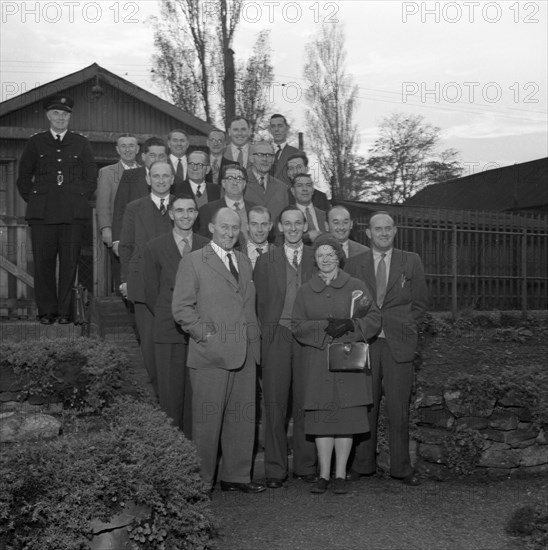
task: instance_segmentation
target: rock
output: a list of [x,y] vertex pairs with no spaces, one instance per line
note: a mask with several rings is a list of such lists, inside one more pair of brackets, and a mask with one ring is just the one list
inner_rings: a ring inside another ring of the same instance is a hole
[[418,410],[418,423],[421,424],[431,425],[437,427],[450,429],[453,426],[455,418],[445,409],[437,405],[430,407],[423,407]]
[[502,411],[497,411],[491,415],[488,421],[489,427],[500,430],[508,431],[517,429],[518,425],[518,419],[515,415],[510,412]]
[[505,433],[505,442],[514,447],[518,447],[523,448],[532,445],[535,441],[538,433],[527,430],[523,430],[517,429],[517,430]]
[[456,420],[456,428],[462,427],[462,426],[477,430],[481,430],[487,428],[488,424],[487,418],[481,417],[472,416],[470,417],[461,417]]
[[504,407],[511,407],[522,408],[523,398],[519,393],[514,390],[510,390],[505,396],[498,400],[498,404]]
[[421,443],[418,448],[418,452],[421,458],[429,462],[433,462],[439,464],[445,464],[446,462],[443,451],[441,445],[437,445]]
[[548,472],[548,463],[545,463],[547,464],[543,464],[534,466],[522,466],[520,469],[520,473],[526,475],[530,474],[531,475],[540,473],[544,473]]
[[417,442],[413,439],[410,439],[409,444],[409,452],[411,464],[413,466],[416,462],[417,458],[418,446]]
[[3,403],[10,402],[18,402],[18,393],[14,392],[6,391],[2,391],[0,394],[0,403],[5,404]]
[[480,429],[480,433],[488,440],[494,441],[497,442],[504,442],[505,438],[504,436],[504,432],[497,430],[489,428],[481,430]]
[[532,415],[530,411],[527,407],[517,407],[513,406],[511,407],[505,406],[503,410],[510,412],[516,416],[522,422],[530,422],[532,419]]
[[451,433],[444,429],[438,428],[423,427],[419,427],[415,435],[416,440],[422,443],[429,444],[441,444],[445,438]]
[[520,466],[528,467],[541,465],[548,464],[548,446],[531,446],[526,448],[521,451],[521,457]]
[[0,415],[0,442],[11,442],[15,441],[41,438],[48,439],[58,436],[61,428],[61,422],[52,416],[41,413],[31,413],[10,412]]
[[509,446],[503,443],[493,443],[488,449],[484,450],[477,465],[488,468],[505,468],[507,469],[517,467],[520,463],[520,459],[521,451],[516,449],[510,449]]
[[541,429],[536,439],[536,443],[540,445],[544,445],[548,444],[548,438],[544,429]]
[[421,391],[419,391],[415,400],[415,406],[419,408],[422,407],[429,407],[435,405],[443,405],[443,396],[437,395],[426,394]]
[[495,405],[495,398],[491,399],[484,407],[479,408],[472,404],[463,402],[461,391],[455,390],[457,391],[446,391],[444,394],[445,404],[452,414],[458,417],[467,416],[473,416],[488,417],[491,415]]

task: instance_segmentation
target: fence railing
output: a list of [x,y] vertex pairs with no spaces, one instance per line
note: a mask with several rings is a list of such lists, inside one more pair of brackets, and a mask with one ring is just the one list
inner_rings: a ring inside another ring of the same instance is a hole
[[[418,253],[424,263],[430,295],[430,306],[432,310],[451,310],[456,317],[458,311],[463,309],[500,310],[520,310],[524,313],[532,309],[548,309],[548,216],[521,216],[502,213],[476,212],[441,211],[432,209],[402,209],[391,210],[398,227],[396,247]],[[368,215],[357,215],[355,221],[359,240],[367,244],[365,232]]]

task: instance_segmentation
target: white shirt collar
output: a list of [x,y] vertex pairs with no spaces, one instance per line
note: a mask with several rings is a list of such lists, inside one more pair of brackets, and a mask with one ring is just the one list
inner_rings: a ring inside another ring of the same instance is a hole
[[240,209],[245,208],[245,205],[243,197],[240,199],[236,201],[229,198],[225,196],[224,198],[228,208],[234,209],[234,205],[237,201],[238,203]]
[[56,139],[56,136],[59,135],[62,142],[68,130],[66,130],[62,132],[54,132],[50,127],[50,131],[54,139]]
[[[152,193],[150,193],[150,197],[151,199],[157,207],[159,209],[161,205],[161,202],[162,198],[158,197]],[[169,194],[164,197],[163,198],[166,209],[168,208],[169,202],[169,198],[170,198]]]

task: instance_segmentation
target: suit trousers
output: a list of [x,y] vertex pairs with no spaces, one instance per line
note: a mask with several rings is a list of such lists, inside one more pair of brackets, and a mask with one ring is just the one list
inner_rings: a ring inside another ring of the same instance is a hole
[[383,391],[385,398],[385,410],[388,421],[390,461],[390,473],[393,477],[402,478],[413,472],[409,454],[409,412],[410,400],[413,383],[413,362],[397,363],[394,359],[388,344],[385,338],[378,338],[370,347],[370,353],[372,376],[373,404],[369,410],[370,433],[359,434],[354,437],[355,445],[355,453],[351,468],[355,471],[364,474],[373,474],[376,470],[377,428],[379,407]]
[[200,462],[200,475],[208,487],[214,485],[218,453],[220,443],[221,455],[220,480],[235,483],[248,483],[251,479],[251,473],[255,431],[256,405],[256,363],[249,349],[243,366],[235,370],[226,370],[218,368],[189,368],[192,391],[192,435]]
[[187,343],[155,343],[155,353],[158,387],[158,393],[160,406],[173,421],[175,425],[181,429],[187,438],[191,440],[192,426],[191,392],[188,368],[186,366]]
[[[76,276],[84,226],[79,224],[32,224],[31,229],[31,234],[34,265],[34,282],[35,298],[40,316],[48,314],[71,317],[71,296]],[[56,279],[57,257],[59,258],[59,273],[58,282]]]
[[139,337],[141,351],[144,364],[149,376],[149,379],[156,395],[158,395],[158,383],[156,369],[155,353],[154,330],[154,317],[148,308],[146,304],[139,302],[134,302],[135,321]]
[[304,393],[304,383],[303,370],[300,364],[301,347],[294,339],[290,330],[283,326],[278,325],[270,328],[263,326],[263,338],[267,338],[262,364],[263,394],[265,413],[265,474],[267,478],[284,479],[288,474],[288,455],[286,430],[289,398],[292,392],[293,432],[293,473],[297,475],[316,474],[316,451],[314,438],[305,434]]

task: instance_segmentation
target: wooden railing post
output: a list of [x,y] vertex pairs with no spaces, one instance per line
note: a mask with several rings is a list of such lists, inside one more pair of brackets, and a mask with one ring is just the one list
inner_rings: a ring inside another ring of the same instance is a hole
[[523,228],[522,232],[521,245],[521,275],[522,279],[521,290],[521,303],[522,317],[525,318],[527,317],[527,229]]
[[456,224],[453,224],[452,230],[451,251],[451,264],[452,286],[451,309],[452,316],[453,320],[456,320],[458,313],[458,292],[457,288],[458,280],[457,251],[458,253],[457,242],[457,238],[458,232]]

